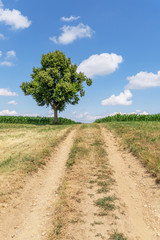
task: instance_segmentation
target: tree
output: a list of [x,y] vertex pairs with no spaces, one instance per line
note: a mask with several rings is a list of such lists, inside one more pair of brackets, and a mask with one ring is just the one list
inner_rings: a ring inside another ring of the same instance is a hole
[[55,52],[51,52],[42,55],[41,62],[41,67],[36,67],[38,68],[33,67],[33,71],[31,75],[32,80],[29,82],[23,82],[21,86],[20,86],[23,91],[25,95],[31,95],[36,101],[39,106],[51,106],[54,112],[54,123],[57,123],[58,117],[58,111],[60,112],[64,110],[67,104],[69,103],[74,105],[78,103],[81,97],[85,95],[83,83],[84,81],[89,87],[92,83],[92,80],[88,78],[82,73],[77,73],[77,66],[72,64],[70,58],[67,59],[64,53],[60,51],[56,50]]

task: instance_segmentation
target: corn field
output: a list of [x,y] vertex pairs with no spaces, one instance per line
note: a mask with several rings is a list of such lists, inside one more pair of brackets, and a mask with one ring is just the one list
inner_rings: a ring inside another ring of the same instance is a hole
[[119,122],[124,121],[160,121],[160,114],[147,115],[135,114],[123,114],[125,115],[119,114],[117,114],[113,116],[108,116],[104,118],[98,119],[95,121],[96,123],[111,122],[115,121]]
[[[37,124],[41,125],[46,124],[53,124],[53,120],[55,119],[48,117],[32,117],[16,116],[0,116],[0,123],[8,123],[15,124],[13,123],[24,124]],[[76,122],[69,119],[59,117],[58,120],[58,124],[76,124]]]

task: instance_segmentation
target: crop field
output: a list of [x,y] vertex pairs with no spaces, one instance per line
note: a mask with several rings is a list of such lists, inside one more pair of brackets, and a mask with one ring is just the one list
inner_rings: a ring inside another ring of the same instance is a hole
[[[24,124],[33,124],[42,125],[46,124],[51,125],[53,124],[53,119],[54,121],[53,117],[29,117],[25,116],[27,117],[21,116],[0,116],[0,123],[10,123],[15,124],[13,123]],[[76,124],[76,122],[72,120],[64,118],[59,117],[58,120],[58,124],[64,124],[62,125],[72,124]]]
[[95,121],[96,123],[113,122],[120,122],[125,121],[123,122],[130,121],[160,121],[160,114],[151,114],[153,115],[146,114],[148,115],[142,114],[117,114],[113,116],[108,116],[104,118],[98,119]]
[[150,172],[155,176],[157,176],[157,181],[159,181],[160,173],[160,122],[140,122],[132,121],[130,122],[109,122],[105,124],[104,125],[111,130],[112,130],[121,137],[123,141],[123,145],[125,148],[128,147],[134,155],[138,157],[147,168],[149,172]]

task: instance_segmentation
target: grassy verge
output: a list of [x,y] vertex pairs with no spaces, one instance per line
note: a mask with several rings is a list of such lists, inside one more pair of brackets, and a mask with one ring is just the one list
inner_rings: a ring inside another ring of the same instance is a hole
[[116,122],[112,123],[107,123],[105,126],[110,129],[111,129],[122,138],[124,145],[128,147],[133,154],[140,159],[141,159],[142,163],[146,166],[148,170],[152,175],[157,177],[156,182],[157,180],[157,184],[160,180],[160,123],[158,122],[121,122],[117,123]]

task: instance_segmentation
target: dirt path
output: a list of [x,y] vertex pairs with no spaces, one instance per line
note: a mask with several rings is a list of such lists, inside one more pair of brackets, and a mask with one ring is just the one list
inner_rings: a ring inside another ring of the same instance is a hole
[[89,126],[81,128],[77,136],[75,148],[74,163],[73,167],[66,173],[65,183],[60,193],[60,197],[62,204],[60,204],[54,218],[55,226],[55,232],[49,240],[95,240],[100,239],[107,240],[111,239],[134,240],[160,240],[160,189],[142,166],[139,160],[132,155],[121,148],[119,143],[115,136],[108,130],[102,126],[94,125]]
[[[160,188],[149,175],[136,158],[121,147],[117,138],[111,132],[101,125],[92,124],[94,125],[82,125],[79,129],[71,131],[62,144],[60,144],[48,163],[46,167],[33,176],[22,191],[22,194],[15,200],[14,207],[7,208],[0,217],[0,239],[7,240],[41,240],[45,239],[54,240],[95,240],[102,239],[106,240],[111,239],[144,240],[160,240]],[[66,160],[69,165],[65,172]],[[51,229],[52,233],[48,235]]]
[[160,188],[155,183],[153,179],[147,174],[145,170],[136,158],[131,154],[126,152],[120,148],[116,138],[112,133],[104,128],[102,128],[102,134],[105,141],[106,146],[106,150],[108,154],[108,158],[111,165],[114,170],[114,177],[116,181],[116,185],[115,189],[117,197],[119,198],[121,211],[123,211],[123,215],[119,215],[120,219],[117,223],[117,228],[127,236],[127,239],[138,240],[156,240],[160,239]]
[[[79,130],[73,146],[74,154],[72,157],[73,166],[68,169],[65,175],[59,194],[60,198],[58,207],[53,219],[54,225],[53,233],[49,240],[96,240],[100,239],[109,240],[111,235],[113,235],[113,230],[116,230],[116,216],[114,212],[117,206],[117,201],[115,197],[115,191],[113,191],[114,181],[111,167],[110,167],[107,154],[104,148],[104,142],[101,134],[101,130],[98,125],[94,124],[92,125],[83,125]],[[118,234],[115,239],[125,239],[123,238],[117,238]]]
[[76,129],[75,131],[74,129],[58,147],[56,153],[54,153],[49,162],[45,168],[40,170],[26,185],[18,199],[15,199],[14,208],[7,208],[5,212],[0,216],[0,239],[7,240],[13,239],[18,240],[39,240],[44,239],[47,232],[50,226],[50,219],[52,219],[51,212],[50,210],[57,197],[57,193],[56,192],[59,185],[65,169],[65,164],[69,154],[73,141]]

